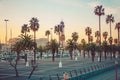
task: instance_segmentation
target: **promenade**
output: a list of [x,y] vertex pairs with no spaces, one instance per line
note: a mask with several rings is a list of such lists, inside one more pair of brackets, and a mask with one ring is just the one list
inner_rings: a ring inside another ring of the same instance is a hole
[[[69,57],[62,58],[63,67],[61,68],[59,68],[59,63],[60,59],[58,58],[55,59],[55,62],[52,62],[52,59],[50,58],[39,60],[37,60],[38,67],[37,68],[33,74],[31,78],[31,80],[51,80],[49,79],[54,80],[63,80],[63,74],[64,72],[68,72],[70,76],[70,71],[73,77],[77,75],[76,74],[75,71],[79,71],[78,70],[86,68],[97,65],[97,66],[101,65],[114,64],[114,60],[110,60],[109,58],[105,61],[103,57],[102,62],[98,62],[97,60],[97,56],[95,59],[95,62],[93,62],[92,63],[91,58],[87,58],[87,56],[84,60],[81,55],[76,62],[74,59],[73,61],[72,59],[71,61]],[[15,72],[13,68],[13,67],[10,66],[8,62],[2,61],[0,63],[0,80],[26,80],[29,75],[31,70],[32,70],[31,66],[27,67],[25,65],[24,60],[20,60],[18,66],[18,71],[20,76],[19,78],[13,77],[15,76]],[[89,79],[87,80],[107,80],[109,79],[114,80],[116,79],[112,79],[115,77],[115,70],[113,69],[112,71],[99,75],[92,77]],[[104,79],[104,77],[106,77],[107,75],[107,78]],[[120,69],[118,73],[120,74]],[[103,77],[103,78],[101,77],[102,75]],[[112,76],[110,76],[111,74]],[[113,77],[111,78],[109,77]]]

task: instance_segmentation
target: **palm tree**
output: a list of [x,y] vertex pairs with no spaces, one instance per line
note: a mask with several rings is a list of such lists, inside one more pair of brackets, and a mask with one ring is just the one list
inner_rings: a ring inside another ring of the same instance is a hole
[[57,50],[59,45],[58,44],[56,40],[54,39],[55,40],[51,40],[50,44],[50,48],[52,52],[52,60],[54,63],[55,59],[55,53]]
[[45,33],[45,37],[46,35],[48,37],[48,41],[49,43],[49,38],[50,32],[48,29]]
[[86,43],[85,39],[82,39],[81,42],[83,52],[83,56],[85,59],[85,51]]
[[40,57],[42,60],[42,56],[44,49],[44,47],[40,46],[39,45],[38,50],[40,53]]
[[64,35],[64,28],[65,26],[63,21],[61,21],[59,25],[55,26],[54,30],[54,34],[55,32],[59,37],[58,41],[59,39],[59,46],[60,44],[60,37],[63,33]]
[[104,7],[103,9],[101,4],[100,6],[96,6],[94,11],[95,15],[99,16],[99,26],[100,38],[100,43],[98,44],[101,44],[101,16],[104,15]]
[[109,44],[109,49],[111,57],[112,60],[112,53],[113,49],[112,46],[113,38],[111,37],[110,36],[108,40],[110,45]]
[[100,42],[100,32],[98,31],[95,32],[95,37],[97,37],[96,42],[97,43],[99,44]]
[[73,58],[73,54],[72,54],[74,46],[74,43],[72,39],[68,39],[67,42],[67,48],[69,51],[70,57],[72,61]]
[[118,41],[118,39],[114,39],[114,44],[117,45]]
[[115,22],[114,21],[114,17],[112,15],[111,13],[111,15],[107,15],[106,20],[107,25],[109,22],[110,24],[110,37],[112,37],[111,28],[111,23]]
[[119,36],[120,32],[120,22],[118,23],[116,23],[115,29],[119,30],[118,31],[118,45],[120,42],[120,34]]
[[93,36],[88,37],[91,39],[89,39],[91,44],[93,41]]
[[107,58],[107,53],[106,55],[108,46],[106,39],[104,42],[103,40],[102,46],[102,50],[104,51],[105,61]]
[[89,27],[88,26],[85,30],[85,33],[88,37],[88,43],[90,43],[90,39],[89,41],[90,38],[89,38],[92,33],[92,29]]
[[30,32],[30,30],[27,24],[24,24],[22,27],[21,31],[23,34],[24,32],[26,36],[26,32]]
[[103,31],[103,37],[105,40],[106,41],[108,34],[109,33],[105,31],[104,33]]
[[96,45],[95,43],[91,43],[89,46],[90,50],[91,50],[92,62],[94,62],[95,55]]
[[38,24],[39,20],[38,19],[33,17],[30,21],[30,27],[31,29],[34,33],[34,63],[36,63],[36,50],[37,46],[36,41],[36,31],[38,31],[39,27],[39,22]]
[[77,44],[76,46],[77,43],[76,43],[79,37],[77,32],[73,32],[72,35],[72,39],[74,42],[75,43],[74,47],[76,50],[77,46],[76,48]]

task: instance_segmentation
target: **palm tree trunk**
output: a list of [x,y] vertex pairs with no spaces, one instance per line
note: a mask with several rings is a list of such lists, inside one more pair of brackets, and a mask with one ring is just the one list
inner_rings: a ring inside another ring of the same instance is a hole
[[36,32],[34,30],[34,65],[36,62]]
[[100,38],[100,43],[99,43],[101,46],[101,19],[99,15],[99,26]]
[[120,43],[119,32],[119,27],[118,30],[118,45]]
[[111,20],[110,23],[110,37],[112,37],[111,30]]
[[[101,18],[99,14],[99,28],[100,36],[100,40],[99,45],[101,45]],[[101,61],[101,50],[100,52],[100,63]]]

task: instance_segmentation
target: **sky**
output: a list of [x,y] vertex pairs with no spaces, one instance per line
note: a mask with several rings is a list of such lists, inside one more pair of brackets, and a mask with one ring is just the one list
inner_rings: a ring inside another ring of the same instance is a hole
[[[103,16],[101,16],[101,26],[102,32],[106,31],[108,32],[108,36],[110,36],[109,33],[109,24],[106,24],[105,19],[106,19],[106,15],[111,14],[113,14],[115,21],[116,22],[112,23],[112,34],[113,38],[117,38],[117,30],[115,30],[115,24],[119,22],[120,22],[120,4],[119,0],[0,0],[0,41],[4,43],[5,41],[5,36],[6,32],[5,21],[3,20],[7,19],[9,20],[7,24],[8,31],[8,40],[10,37],[10,30],[12,30],[12,38],[19,37],[17,36],[21,34],[21,26],[24,24],[28,24],[29,26],[29,22],[32,17],[37,17],[37,18],[39,21],[40,27],[36,34],[37,34],[37,39],[42,38],[47,38],[45,35],[45,31],[48,30],[50,30],[50,28],[54,28],[54,26],[59,24],[62,21],[64,21],[65,27],[65,32],[66,40],[70,38],[71,38],[71,34],[76,31],[79,35],[79,42],[84,38],[87,42],[87,37],[85,34],[85,28],[87,27],[91,27],[92,29],[92,34],[94,41],[96,40],[95,35],[95,30],[96,32],[99,28],[98,24],[98,15],[97,17],[94,13],[94,10],[97,5],[103,5],[103,6],[105,9],[105,15]],[[54,33],[53,37],[57,39],[58,38]],[[33,33],[31,30],[29,34],[33,35]]]

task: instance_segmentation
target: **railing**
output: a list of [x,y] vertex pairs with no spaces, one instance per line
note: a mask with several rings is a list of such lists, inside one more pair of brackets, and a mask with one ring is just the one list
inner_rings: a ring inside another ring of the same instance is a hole
[[[71,77],[67,80],[85,80],[89,78],[97,75],[111,70],[115,69],[114,66],[115,68],[115,63],[113,62],[109,62],[111,63],[105,63],[97,64],[90,66],[82,68],[69,71],[64,71],[67,72],[69,77]],[[34,79],[36,78],[27,79],[29,80],[64,80],[63,76],[64,72],[60,72],[62,73],[52,74],[48,75],[39,77],[39,79],[38,78]],[[120,68],[120,65],[119,66]]]

